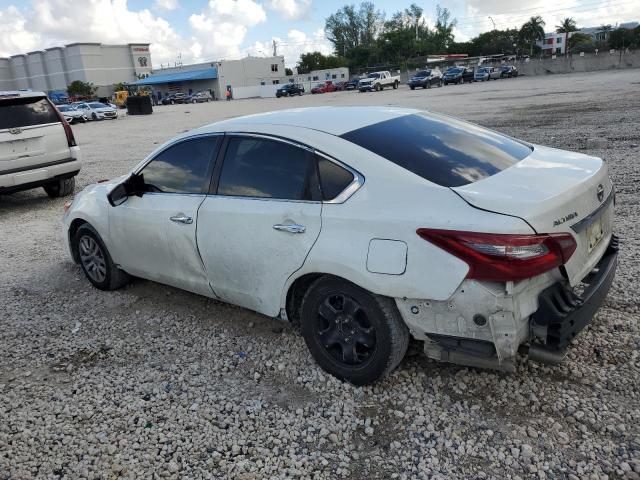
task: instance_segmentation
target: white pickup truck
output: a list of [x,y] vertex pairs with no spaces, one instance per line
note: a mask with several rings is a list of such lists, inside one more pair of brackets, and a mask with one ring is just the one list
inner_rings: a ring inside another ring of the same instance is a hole
[[382,90],[386,87],[391,86],[395,89],[397,89],[400,82],[400,76],[392,76],[389,71],[381,71],[377,72],[372,72],[358,82],[358,88],[360,92],[370,91],[374,90],[378,91]]

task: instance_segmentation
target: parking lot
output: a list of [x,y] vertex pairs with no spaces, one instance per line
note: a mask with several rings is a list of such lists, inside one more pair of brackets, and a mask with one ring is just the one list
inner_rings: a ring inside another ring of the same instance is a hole
[[320,95],[155,107],[153,115],[73,125],[84,166],[77,179],[76,191],[93,182],[124,174],[159,144],[188,129],[231,117],[277,109],[325,105],[384,105],[422,108],[455,115],[527,141],[604,157],[617,190],[616,229],[622,244],[617,276],[606,303],[587,330],[581,333],[563,364],[551,367],[520,361],[514,375],[434,363],[420,354],[409,355],[391,376],[372,387],[357,388],[326,375],[312,360],[300,334],[289,325],[251,312],[148,281],[137,280],[122,290],[107,292],[94,289],[63,251],[61,221],[65,199],[50,199],[41,189],[0,197],[0,478],[197,478],[252,479],[275,478],[361,479],[412,478],[469,478],[640,479],[640,332],[640,69],[510,79],[412,91],[408,87],[371,93],[339,92]]

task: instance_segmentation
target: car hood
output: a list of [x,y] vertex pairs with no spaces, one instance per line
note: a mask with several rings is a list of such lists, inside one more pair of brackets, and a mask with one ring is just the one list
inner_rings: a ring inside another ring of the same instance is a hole
[[[571,281],[581,278],[592,262],[584,246],[584,233],[578,234],[572,227],[590,215],[613,198],[613,186],[608,176],[607,164],[599,158],[541,146],[534,146],[533,152],[518,163],[492,176],[467,185],[451,188],[471,205],[481,209],[522,218],[526,221],[539,233],[556,233],[567,232],[572,234],[578,243],[578,249],[566,267]],[[598,189],[603,189],[602,196],[598,197]]]

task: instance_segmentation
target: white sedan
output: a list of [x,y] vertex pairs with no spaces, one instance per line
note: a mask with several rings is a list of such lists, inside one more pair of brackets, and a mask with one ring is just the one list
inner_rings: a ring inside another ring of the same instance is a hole
[[128,176],[87,187],[67,208],[64,221],[70,254],[96,288],[108,290],[122,286],[133,276],[160,282],[299,324],[305,341],[318,364],[333,375],[360,385],[372,382],[394,369],[404,357],[410,337],[423,342],[426,355],[440,361],[513,371],[518,350],[528,349],[529,360],[560,362],[571,340],[589,323],[610,289],[617,263],[617,241],[612,231],[614,189],[602,159],[529,144],[454,118],[416,110],[376,107],[327,107],[289,110],[237,118],[202,127],[171,139],[139,163]]
[[75,109],[82,112],[88,120],[93,120],[114,119],[118,117],[118,108],[98,102],[87,102],[81,103],[73,104]]

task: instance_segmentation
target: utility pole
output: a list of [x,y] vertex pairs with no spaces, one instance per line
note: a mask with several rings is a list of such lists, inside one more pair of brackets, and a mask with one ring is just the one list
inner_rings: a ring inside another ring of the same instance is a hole
[[277,43],[275,39],[274,39],[272,43],[273,43],[273,55],[274,57],[277,56]]
[[493,30],[496,30],[496,27],[495,22],[491,16],[488,16],[488,18],[492,21],[493,25]]

